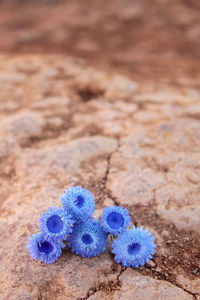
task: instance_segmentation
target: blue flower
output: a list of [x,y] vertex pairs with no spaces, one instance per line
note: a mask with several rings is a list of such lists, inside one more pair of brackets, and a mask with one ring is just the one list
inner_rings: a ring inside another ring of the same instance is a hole
[[115,255],[115,259],[117,263],[122,263],[123,266],[129,267],[131,266],[137,268],[144,265],[151,258],[155,251],[154,237],[152,235],[148,230],[144,230],[143,227],[136,228],[133,226],[132,228],[119,235],[117,239],[113,241],[112,247],[113,249],[112,251]]
[[27,246],[28,251],[29,249],[29,253],[33,259],[38,260],[47,264],[51,264],[55,262],[61,254],[62,252],[62,248],[64,248],[65,247],[61,240],[54,240],[50,238],[45,237],[42,233],[37,233],[28,238],[29,240]]
[[71,247],[73,252],[82,256],[83,257],[89,257],[98,255],[105,250],[105,249],[107,242],[107,236],[103,229],[98,220],[97,220],[92,219],[84,223],[78,223],[74,225],[73,230],[69,237],[68,236],[69,247]]
[[69,214],[71,215],[73,220],[79,223],[84,222],[86,222],[92,215],[94,211],[95,206],[94,197],[89,191],[79,186],[76,187],[70,187],[66,192],[61,198],[62,205],[64,210]]
[[50,237],[54,239],[59,239],[57,238],[65,239],[67,234],[69,234],[72,230],[72,224],[74,223],[70,215],[69,215],[61,208],[56,208],[56,206],[52,206],[54,207],[48,209],[48,211],[41,215],[39,220],[40,224],[40,230],[46,237]]
[[131,223],[131,219],[129,215],[128,211],[125,207],[125,209],[119,206],[109,206],[111,207],[104,208],[103,211],[103,215],[101,216],[103,229],[105,230],[105,232],[116,235],[125,231],[127,227],[129,227]]

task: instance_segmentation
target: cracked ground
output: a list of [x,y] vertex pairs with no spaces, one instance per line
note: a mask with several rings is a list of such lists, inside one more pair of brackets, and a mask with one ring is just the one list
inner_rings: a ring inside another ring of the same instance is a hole
[[[42,299],[70,300],[93,299],[131,299],[200,300],[200,217],[199,193],[200,189],[200,118],[199,89],[191,83],[181,85],[159,84],[149,81],[134,81],[130,78],[119,74],[100,71],[82,61],[61,56],[43,56],[33,55],[12,57],[4,55],[0,57],[0,224],[1,231],[0,264],[0,299],[13,300]],[[106,251],[97,257],[84,259],[74,254],[67,247],[57,262],[52,265],[46,265],[31,259],[26,249],[27,237],[33,234],[37,228],[39,215],[52,205],[57,204],[65,189],[76,184],[89,189],[95,195],[97,208],[94,217],[100,217],[104,206],[115,204],[128,208],[134,225],[148,228],[155,237],[157,248],[153,259],[147,264],[139,269],[125,268],[116,264],[108,246]]]

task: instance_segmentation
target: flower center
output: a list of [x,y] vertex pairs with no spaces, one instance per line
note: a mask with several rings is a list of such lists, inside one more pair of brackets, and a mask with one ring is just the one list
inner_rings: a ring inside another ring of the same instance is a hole
[[38,244],[38,248],[40,252],[43,252],[48,255],[49,254],[53,251],[54,247],[53,246],[50,242],[46,241],[39,243]]
[[77,208],[79,208],[83,207],[84,203],[84,198],[82,196],[78,196],[76,200],[75,201],[75,205],[79,207]]
[[84,234],[82,237],[82,239],[83,243],[87,244],[91,244],[93,241],[92,237],[88,234]]
[[137,254],[140,250],[141,249],[141,245],[138,243],[132,243],[132,244],[128,246],[128,253],[131,255],[137,255]]
[[56,215],[52,216],[48,219],[47,224],[48,230],[53,233],[57,233],[61,231],[62,231],[63,227],[63,222],[60,216],[59,216]]
[[117,229],[123,226],[124,224],[124,220],[123,216],[119,213],[115,212],[111,212],[113,213],[110,213],[107,219],[107,222],[109,226],[113,229]]

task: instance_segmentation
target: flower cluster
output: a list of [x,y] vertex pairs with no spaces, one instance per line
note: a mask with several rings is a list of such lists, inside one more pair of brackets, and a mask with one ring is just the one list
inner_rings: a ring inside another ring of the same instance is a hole
[[98,255],[106,249],[109,233],[112,237],[112,253],[115,254],[115,261],[127,267],[133,267],[137,268],[144,265],[151,258],[155,251],[154,238],[150,232],[141,227],[137,228],[131,225],[131,219],[128,210],[119,206],[111,206],[104,209],[100,221],[92,217],[95,207],[94,196],[87,190],[79,186],[75,187],[70,187],[61,198],[61,207],[52,206],[48,211],[41,215],[39,221],[40,225],[39,232],[29,237],[27,248],[32,258],[48,264],[54,263],[62,253],[62,249],[66,244],[71,248],[73,252],[84,257],[90,257]]

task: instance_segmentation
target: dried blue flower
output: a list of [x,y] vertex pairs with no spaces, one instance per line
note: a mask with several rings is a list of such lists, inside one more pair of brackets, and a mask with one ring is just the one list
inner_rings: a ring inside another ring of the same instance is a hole
[[61,240],[54,240],[50,238],[45,237],[42,233],[37,233],[28,238],[29,240],[27,246],[28,251],[29,249],[29,253],[33,259],[38,260],[47,264],[51,264],[55,262],[61,254],[62,252],[62,248],[64,248],[65,247]]
[[73,230],[69,237],[68,236],[69,247],[71,247],[73,252],[82,256],[83,257],[89,257],[98,255],[105,250],[105,249],[107,242],[107,236],[103,229],[98,220],[97,220],[92,219],[84,223],[76,224],[74,225]]
[[64,210],[69,214],[71,215],[73,220],[79,223],[84,222],[85,222],[90,218],[91,218],[94,211],[95,206],[94,197],[89,191],[79,186],[76,187],[70,187],[61,198],[62,205]]
[[119,235],[117,239],[113,241],[112,247],[113,249],[112,251],[115,255],[115,259],[117,263],[122,263],[123,266],[129,267],[131,266],[137,268],[144,265],[151,258],[155,251],[154,237],[152,235],[148,230],[144,230],[143,227],[136,228],[133,226],[132,228]]
[[71,216],[66,213],[62,208],[56,208],[56,206],[52,206],[54,207],[48,209],[48,211],[41,215],[39,220],[40,224],[40,230],[46,237],[50,237],[54,239],[60,238],[61,239],[65,239],[67,234],[69,234],[72,230],[72,225],[74,222],[71,218]]
[[105,230],[105,232],[115,235],[116,235],[125,231],[127,227],[129,227],[131,223],[131,218],[130,218],[128,210],[119,206],[111,206],[103,209],[103,215],[101,216],[103,229]]

